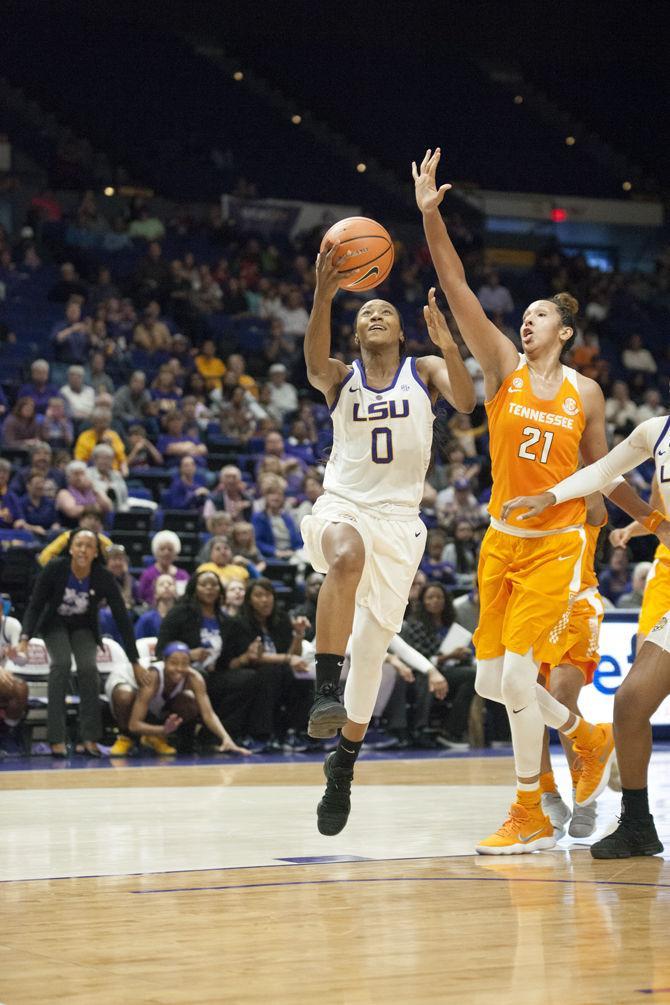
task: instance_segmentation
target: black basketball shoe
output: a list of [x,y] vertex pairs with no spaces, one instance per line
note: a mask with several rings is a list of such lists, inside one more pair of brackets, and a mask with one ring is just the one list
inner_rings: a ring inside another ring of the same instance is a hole
[[347,713],[340,699],[340,687],[331,683],[326,683],[320,687],[309,713],[308,735],[314,738],[321,739],[336,736],[338,731],[347,723]]
[[325,792],[317,807],[317,823],[319,832],[324,835],[332,836],[342,832],[347,822],[351,806],[350,801],[351,785],[353,778],[353,773],[349,773],[332,765],[337,752],[333,751],[326,757],[323,768],[327,783]]
[[624,814],[620,819],[618,828],[613,832],[591,846],[591,855],[596,859],[615,859],[642,856],[652,856],[663,852],[664,847],[658,837],[652,815],[642,819],[631,818]]

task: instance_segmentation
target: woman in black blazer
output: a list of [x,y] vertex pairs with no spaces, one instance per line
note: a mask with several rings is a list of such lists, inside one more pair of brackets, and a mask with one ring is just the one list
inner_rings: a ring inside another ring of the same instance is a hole
[[30,637],[41,636],[44,640],[51,662],[48,684],[47,732],[52,754],[57,757],[66,757],[66,728],[65,701],[73,654],[75,659],[80,698],[80,733],[85,752],[92,756],[101,756],[97,744],[101,734],[100,688],[95,649],[101,644],[98,627],[98,605],[107,601],[122,637],[124,649],[140,682],[145,673],[139,662],[132,625],[115,579],[103,564],[98,536],[90,530],[78,529],[70,535],[67,555],[52,559],[37,577],[24,618],[18,652],[25,655]]

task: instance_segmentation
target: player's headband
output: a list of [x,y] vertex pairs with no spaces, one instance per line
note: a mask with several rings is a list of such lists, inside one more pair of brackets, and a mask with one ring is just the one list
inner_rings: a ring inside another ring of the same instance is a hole
[[174,653],[178,652],[190,654],[190,649],[186,644],[180,641],[174,641],[165,646],[163,653],[164,657],[168,657]]

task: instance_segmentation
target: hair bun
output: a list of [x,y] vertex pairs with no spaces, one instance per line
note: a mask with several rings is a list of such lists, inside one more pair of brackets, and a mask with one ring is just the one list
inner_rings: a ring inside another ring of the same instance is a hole
[[553,299],[559,303],[575,317],[578,313],[579,309],[579,302],[573,295],[567,292],[559,292]]

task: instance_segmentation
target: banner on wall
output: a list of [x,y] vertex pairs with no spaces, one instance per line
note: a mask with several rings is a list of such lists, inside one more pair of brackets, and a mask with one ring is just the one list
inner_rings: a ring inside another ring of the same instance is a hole
[[275,199],[242,199],[225,193],[221,198],[221,207],[224,218],[233,221],[239,231],[260,234],[268,239],[274,234],[282,234],[290,237],[320,227],[327,229],[338,220],[351,216],[360,215],[361,207],[344,205],[300,202]]
[[[600,663],[595,673],[593,684],[582,689],[579,699],[579,706],[585,718],[592,722],[612,722],[614,696],[631,667],[635,657],[635,647],[638,610],[606,612],[600,635]],[[665,726],[670,725],[670,697],[667,697],[651,719],[652,725]]]

